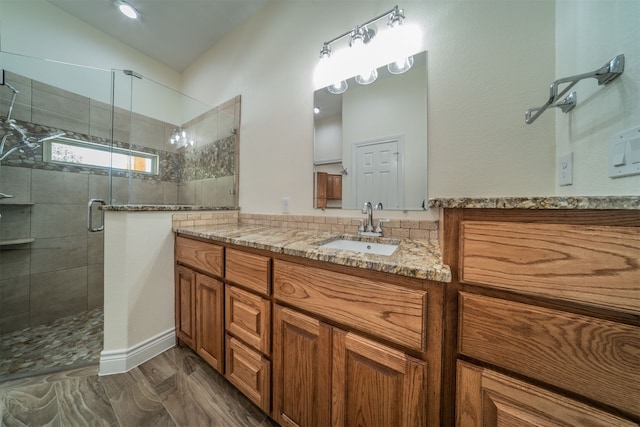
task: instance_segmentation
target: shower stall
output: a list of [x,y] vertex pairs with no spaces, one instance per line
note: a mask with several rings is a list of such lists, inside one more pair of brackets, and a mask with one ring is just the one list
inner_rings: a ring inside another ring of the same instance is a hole
[[[96,363],[101,345],[87,343],[86,333],[75,336],[60,349],[52,348],[46,337],[58,340],[87,325],[97,330],[104,301],[104,258],[102,233],[88,232],[87,207],[89,199],[102,199],[108,204],[174,205],[179,204],[225,207],[237,207],[238,163],[238,131],[240,123],[240,96],[212,107],[129,70],[101,70],[0,52],[0,221],[0,378],[17,373],[36,372],[76,363]],[[20,350],[19,346],[29,344],[36,349],[32,354]],[[96,218],[101,213],[94,209],[89,215]],[[61,325],[62,332],[54,332],[55,325]],[[33,359],[48,359],[41,364]]]

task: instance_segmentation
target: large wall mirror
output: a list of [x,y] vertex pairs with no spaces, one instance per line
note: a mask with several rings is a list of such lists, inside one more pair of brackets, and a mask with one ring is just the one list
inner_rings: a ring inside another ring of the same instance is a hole
[[359,85],[353,78],[348,80],[348,90],[340,95],[332,94],[325,87],[314,92],[314,208],[327,208],[361,209],[364,202],[382,203],[384,209],[401,210],[422,210],[427,196],[427,84],[426,51],[414,56],[414,64],[410,70],[402,74],[390,74],[385,66],[378,69],[378,79],[369,85]]

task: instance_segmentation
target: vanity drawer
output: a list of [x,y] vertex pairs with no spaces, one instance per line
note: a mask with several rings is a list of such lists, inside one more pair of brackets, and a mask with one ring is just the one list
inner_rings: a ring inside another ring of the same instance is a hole
[[239,341],[227,335],[226,340],[226,372],[225,377],[244,394],[264,411],[270,413],[271,365],[270,361],[258,352],[248,347]]
[[270,295],[270,258],[258,255],[247,253],[232,249],[227,249],[226,258],[226,279],[265,295]]
[[270,325],[271,313],[269,300],[241,289],[234,286],[226,285],[225,298],[225,322],[226,330],[230,333],[256,349],[267,355],[270,354],[270,344],[271,330]]
[[562,388],[610,405],[640,416],[640,328],[628,325],[577,314],[462,292],[459,301],[459,353]]
[[489,286],[529,294],[574,301],[602,307],[640,314],[640,227],[605,226],[477,221],[463,221],[461,225],[461,241],[460,276],[462,282]]
[[463,361],[457,361],[457,415],[456,426],[473,426],[480,425],[480,419],[483,425],[496,426],[500,425],[521,426],[571,426],[588,425],[592,427],[638,427],[636,423],[605,412],[594,407],[553,392],[516,379],[491,370],[470,364]]
[[312,267],[304,266],[284,261],[274,260],[274,295],[278,300],[336,322],[382,338],[406,347],[422,351],[426,350],[426,331],[425,326],[427,295],[426,291],[406,288]]
[[224,248],[217,245],[183,237],[181,236],[176,236],[175,245],[175,258],[177,262],[194,268],[211,275],[222,277],[223,273]]

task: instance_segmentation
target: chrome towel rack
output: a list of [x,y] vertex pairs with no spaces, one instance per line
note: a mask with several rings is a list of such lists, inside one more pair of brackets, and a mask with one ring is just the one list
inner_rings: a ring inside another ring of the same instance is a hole
[[[575,92],[573,92],[559,102],[555,102],[563,96],[580,81],[587,78],[596,78],[599,85],[606,85],[623,73],[625,59],[624,54],[620,54],[612,59],[602,67],[592,72],[581,74],[575,76],[559,79],[553,82],[550,87],[550,96],[546,103],[541,107],[528,109],[525,114],[525,120],[526,124],[531,124],[548,108],[559,107],[565,113],[571,110],[575,106],[577,97]],[[558,93],[559,85],[568,83],[568,86]]]

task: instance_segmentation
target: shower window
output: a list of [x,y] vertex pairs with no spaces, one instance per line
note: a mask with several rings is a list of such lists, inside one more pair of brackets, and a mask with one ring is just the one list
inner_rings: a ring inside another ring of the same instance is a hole
[[44,153],[45,161],[58,163],[105,168],[110,168],[124,170],[131,170],[138,172],[152,174],[158,174],[158,155],[119,148],[113,148],[106,146],[83,141],[64,138],[58,138],[46,142]]

